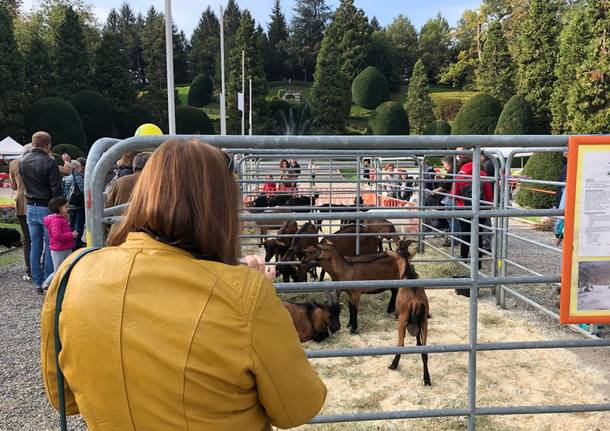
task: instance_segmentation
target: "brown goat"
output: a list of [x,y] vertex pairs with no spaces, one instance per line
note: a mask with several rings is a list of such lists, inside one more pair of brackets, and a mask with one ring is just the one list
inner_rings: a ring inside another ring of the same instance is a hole
[[[280,262],[294,261],[302,259],[305,248],[318,244],[318,238],[314,236],[308,236],[318,234],[319,229],[317,225],[313,223],[307,222],[296,232],[290,243],[290,247],[286,251],[280,258]],[[315,265],[307,265],[299,264],[297,265],[278,265],[278,272],[282,275],[284,282],[289,282],[291,277],[294,282],[303,282],[307,281],[307,274],[308,270],[312,270],[312,276],[316,277]]]
[[[405,258],[392,251],[352,257],[344,257],[333,243],[328,243],[306,248],[304,263],[317,261],[324,270],[329,273],[332,279],[336,281],[377,280],[389,280],[400,279],[404,272]],[[350,316],[349,325],[351,333],[356,333],[358,328],[357,318],[361,294],[378,294],[388,289],[351,289],[345,291],[349,297],[349,310]],[[395,308],[397,289],[390,289],[392,293],[388,307],[388,313],[394,312]]]
[[313,340],[317,342],[321,342],[331,334],[337,332],[341,327],[339,318],[340,312],[340,304],[336,302],[332,302],[322,305],[316,302],[300,303],[293,303],[283,302],[284,306],[290,313],[301,342]]
[[[429,304],[424,288],[400,288],[397,296],[396,305],[397,311],[399,315],[398,330],[398,346],[403,348],[406,332],[415,337],[417,346],[426,345],[428,332]],[[410,241],[404,240],[400,242],[398,254],[405,258],[406,263],[403,278],[412,279],[417,279],[418,275],[415,271],[411,263],[412,257],[415,255],[410,253],[408,249]],[[423,377],[424,385],[430,386],[431,382],[428,367],[428,353],[422,353],[423,371]],[[395,370],[398,366],[401,355],[396,354],[389,368]]]
[[378,244],[379,252],[383,252],[383,239],[386,239],[390,241],[389,246],[390,250],[392,250],[392,242],[398,242],[399,238],[396,234],[397,232],[394,226],[390,221],[383,219],[377,219],[375,220],[365,220],[364,225],[369,232],[379,234]]
[[[273,257],[275,257],[276,262],[279,261],[280,257],[284,255],[288,249],[288,245],[292,242],[292,238],[288,237],[278,236],[277,238],[265,240],[263,244],[265,249],[265,262],[270,262]],[[297,222],[293,221],[285,221],[276,234],[281,235],[293,235],[297,233],[299,228]]]

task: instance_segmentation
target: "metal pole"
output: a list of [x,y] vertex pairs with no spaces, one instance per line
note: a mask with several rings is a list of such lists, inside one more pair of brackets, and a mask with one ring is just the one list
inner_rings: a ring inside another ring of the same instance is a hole
[[168,112],[168,119],[169,135],[176,135],[175,116],[175,98],[173,60],[173,43],[172,36],[173,38],[172,26],[173,28],[171,9],[171,0],[165,0],[165,25],[166,47],[167,88]]
[[470,251],[471,255],[470,259],[470,275],[473,282],[470,288],[470,314],[469,337],[468,374],[468,406],[470,413],[468,417],[468,431],[475,431],[476,427],[476,404],[477,342],[478,316],[479,258],[479,219],[481,182],[480,179],[480,161],[481,147],[476,147],[473,152],[472,189],[472,206],[473,216],[471,220]]
[[242,97],[243,101],[242,106],[241,129],[241,132],[242,136],[245,135],[245,51],[242,51]]
[[226,114],[225,71],[224,39],[224,13],[222,5],[220,7],[220,23],[220,37],[221,75],[221,83],[220,106],[220,117],[221,135],[226,135]]
[[253,112],[252,103],[252,79],[249,79],[249,135],[251,136],[253,133],[252,116]]
[[[357,179],[356,188],[357,186],[356,195],[356,212],[360,215],[360,208],[361,186],[361,158],[357,157]],[[356,256],[360,256],[360,235],[361,223],[360,219],[356,219],[356,244],[355,248]]]

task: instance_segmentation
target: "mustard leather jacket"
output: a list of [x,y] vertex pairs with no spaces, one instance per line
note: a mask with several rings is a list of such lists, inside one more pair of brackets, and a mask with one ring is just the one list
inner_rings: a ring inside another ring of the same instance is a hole
[[[269,430],[271,424],[285,429],[305,423],[319,411],[326,397],[326,389],[305,356],[291,319],[279,300],[272,283],[261,274],[244,266],[233,266],[196,259],[186,252],[162,243],[143,233],[132,233],[122,246],[105,248],[85,256],[74,268],[67,288],[60,320],[60,337],[63,346],[59,360],[66,380],[66,401],[69,414],[81,413],[91,431],[224,430]],[[56,294],[60,277],[71,258],[67,258],[59,270],[46,296],[41,318],[42,368],[47,397],[54,407],[58,406],[57,385],[53,337]]]

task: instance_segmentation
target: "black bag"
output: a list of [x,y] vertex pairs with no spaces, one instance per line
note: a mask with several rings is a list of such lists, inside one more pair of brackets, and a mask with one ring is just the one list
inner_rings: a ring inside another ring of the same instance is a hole
[[73,179],[72,184],[68,193],[67,199],[70,206],[77,208],[84,208],[84,194],[78,185],[74,172],[72,172],[72,177]]

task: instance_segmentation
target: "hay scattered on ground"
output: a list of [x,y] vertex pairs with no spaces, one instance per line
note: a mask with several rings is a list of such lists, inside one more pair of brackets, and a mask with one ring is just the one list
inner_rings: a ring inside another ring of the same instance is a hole
[[[327,400],[321,414],[356,412],[467,407],[467,383],[468,365],[466,352],[446,354],[431,354],[429,364],[433,387],[424,387],[422,380],[422,363],[419,355],[404,355],[397,371],[387,370],[392,358],[388,356],[380,357],[317,359],[312,361],[329,390]],[[609,382],[602,372],[584,364],[576,354],[565,349],[479,352],[477,363],[477,397],[479,406],[535,405],[597,403],[608,402],[608,397],[600,387]],[[348,317],[345,297],[343,297],[342,330],[320,345],[311,341],[304,346],[309,349],[324,348],[390,346],[396,343],[396,321],[385,313],[389,292],[382,295],[367,295],[363,297],[359,318],[360,334],[350,335],[346,328]],[[429,344],[468,343],[468,329],[469,299],[455,295],[454,290],[428,290],[431,308]],[[478,418],[478,430],[608,430],[610,413],[582,413],[565,415],[500,416]],[[479,304],[479,342],[549,340],[548,333],[482,300]],[[297,429],[322,431],[339,430],[466,430],[466,418],[430,419],[395,421],[381,421],[357,424],[307,425]],[[415,265],[422,278],[443,277],[464,272],[454,264],[423,264]],[[482,295],[489,295],[488,291],[482,291]],[[405,341],[415,344],[413,339]],[[291,299],[305,299],[301,296]]]

